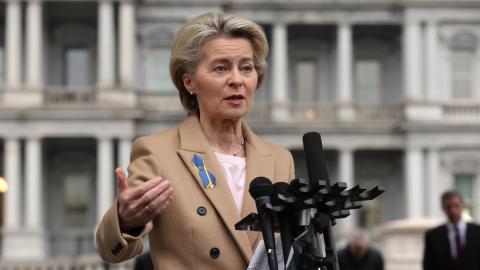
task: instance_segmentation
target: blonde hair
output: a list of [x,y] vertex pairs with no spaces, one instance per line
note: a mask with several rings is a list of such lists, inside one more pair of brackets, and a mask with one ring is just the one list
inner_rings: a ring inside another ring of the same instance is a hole
[[253,49],[254,65],[256,71],[258,75],[258,83],[257,88],[261,85],[268,67],[266,60],[269,48],[265,35],[261,27],[252,21],[233,14],[213,13],[208,13],[199,16],[188,21],[178,32],[174,41],[171,52],[170,69],[170,75],[173,82],[178,91],[181,102],[183,106],[189,113],[198,114],[199,110],[196,96],[189,93],[183,83],[183,74],[193,75],[202,56],[202,49],[204,44],[208,39],[216,37],[237,37],[246,38],[251,44]]

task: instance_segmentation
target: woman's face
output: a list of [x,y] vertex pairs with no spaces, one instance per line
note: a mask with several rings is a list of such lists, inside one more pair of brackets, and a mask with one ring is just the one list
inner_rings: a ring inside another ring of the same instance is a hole
[[249,110],[258,82],[258,75],[254,67],[253,50],[250,42],[246,38],[226,37],[218,37],[206,41],[202,49],[202,57],[193,76],[184,75],[183,81],[187,89],[196,95],[199,106],[200,114],[209,118],[221,120],[226,119],[240,120]]

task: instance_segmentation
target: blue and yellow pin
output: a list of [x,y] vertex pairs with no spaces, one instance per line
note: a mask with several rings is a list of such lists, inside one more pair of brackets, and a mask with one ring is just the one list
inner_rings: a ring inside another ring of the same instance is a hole
[[210,172],[208,171],[204,162],[201,157],[196,154],[195,153],[192,160],[192,164],[196,170],[202,182],[203,187],[213,189],[216,185],[216,179],[214,175]]

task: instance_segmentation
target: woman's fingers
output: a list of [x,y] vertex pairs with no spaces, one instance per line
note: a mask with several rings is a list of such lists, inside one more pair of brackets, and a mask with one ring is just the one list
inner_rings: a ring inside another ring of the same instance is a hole
[[163,181],[161,177],[155,177],[130,190],[129,191],[128,197],[132,200],[134,200],[142,197],[147,192],[155,187]]
[[154,209],[151,209],[152,210],[154,217],[158,216],[170,203],[173,198],[173,188],[169,186],[168,188],[163,191],[160,195],[150,202],[149,207]]
[[117,181],[119,189],[119,193],[125,192],[128,188],[126,177],[125,173],[122,168],[117,168],[116,167],[115,172],[117,179]]
[[[122,228],[131,228],[145,225],[147,223],[160,214],[170,203],[173,197],[173,190],[170,184],[170,182],[159,177],[155,177],[137,187],[125,189],[125,192],[121,191],[118,197],[119,207],[119,215]],[[121,176],[117,178],[121,179]]]
[[142,195],[142,196],[139,200],[139,204],[142,205],[147,205],[150,203],[161,194],[170,187],[170,183],[166,180],[165,180],[163,181],[162,181],[157,185],[152,188]]

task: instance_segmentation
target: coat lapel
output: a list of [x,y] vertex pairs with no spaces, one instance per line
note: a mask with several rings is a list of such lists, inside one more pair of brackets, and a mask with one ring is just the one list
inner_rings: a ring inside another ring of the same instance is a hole
[[[218,213],[227,229],[235,241],[247,263],[253,255],[252,248],[258,240],[259,233],[240,231],[235,230],[234,225],[243,217],[250,213],[256,211],[255,203],[248,193],[249,184],[253,178],[258,176],[273,177],[273,157],[267,152],[268,148],[253,133],[247,125],[243,124],[242,129],[245,140],[247,159],[247,170],[243,205],[241,214],[239,214],[222,170],[221,166],[217,160],[214,153],[210,148],[196,116],[191,116],[179,126],[180,147],[177,151],[188,169],[191,172],[200,188],[202,190]],[[201,180],[196,170],[192,164],[193,155],[196,154],[202,158],[208,170],[215,175],[218,184],[212,189],[204,188]]]

